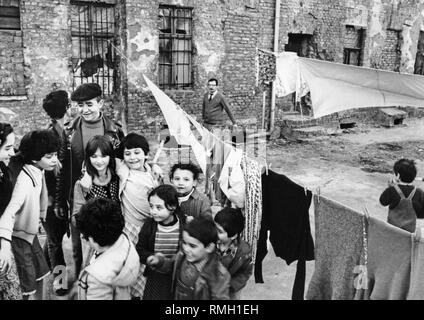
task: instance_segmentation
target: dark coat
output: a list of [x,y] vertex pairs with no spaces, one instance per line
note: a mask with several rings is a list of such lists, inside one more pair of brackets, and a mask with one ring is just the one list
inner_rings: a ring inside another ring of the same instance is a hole
[[207,216],[212,217],[211,205],[208,197],[201,193],[195,188],[195,189],[187,201],[182,202],[180,206],[181,212],[187,216],[198,217],[203,216]]
[[[202,270],[194,285],[194,300],[229,300],[229,290],[231,277],[227,269],[221,263],[217,254],[214,252],[209,255],[208,260]],[[164,259],[162,264],[159,268],[159,271],[167,273],[172,271],[172,282],[173,293],[175,293],[177,279],[181,271],[181,265],[185,258],[185,254],[180,250],[173,259]]]
[[231,262],[227,267],[228,270],[231,276],[230,287],[230,292],[235,293],[239,291],[246,286],[248,280],[253,272],[253,268],[251,252],[250,246],[244,241],[240,239],[237,250],[233,260]]
[[12,195],[13,189],[13,185],[11,179],[9,170],[6,166],[1,160],[0,162],[0,216],[2,215],[7,206],[10,201]]
[[[84,160],[85,152],[83,145],[81,124],[82,122],[82,116],[79,116],[66,127],[65,131],[68,138],[68,142],[65,147],[68,151],[62,149],[58,152],[63,153],[67,155],[69,163],[67,168],[63,167],[59,175],[59,179],[57,181],[57,196],[55,200],[55,206],[63,207],[67,207],[66,203],[73,204],[73,187],[81,175],[82,164]],[[105,135],[111,138],[115,150],[119,147],[120,143],[124,137],[124,134],[119,124],[112,121],[102,114],[102,120],[103,122]]]
[[263,207],[261,227],[258,243],[255,265],[255,278],[256,282],[263,282],[262,273],[262,262],[267,253],[267,231],[270,231],[270,241],[277,257],[284,259],[288,265],[298,259],[296,277],[292,295],[292,299],[303,299],[306,267],[305,261],[314,260],[314,245],[310,229],[309,214],[309,209],[312,197],[312,193],[292,181],[284,175],[278,174],[268,169],[268,175],[262,174],[262,193]]
[[227,103],[224,96],[220,92],[216,92],[211,101],[209,101],[209,93],[205,94],[203,99],[202,112],[203,122],[214,125],[220,125],[224,124],[225,120],[224,115],[224,109],[233,123],[236,123],[228,104]]

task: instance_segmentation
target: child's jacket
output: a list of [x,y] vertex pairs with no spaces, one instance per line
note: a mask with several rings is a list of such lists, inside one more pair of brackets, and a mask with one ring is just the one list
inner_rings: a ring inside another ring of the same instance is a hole
[[139,257],[132,243],[124,233],[117,240],[111,247],[96,258],[92,258],[90,263],[81,273],[79,277],[78,300],[131,300],[130,287],[135,281],[139,272],[140,266]]

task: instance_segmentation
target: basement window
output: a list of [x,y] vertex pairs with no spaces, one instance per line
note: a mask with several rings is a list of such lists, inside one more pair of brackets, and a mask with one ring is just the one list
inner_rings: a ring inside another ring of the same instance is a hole
[[188,89],[192,87],[192,8],[186,8],[175,6],[160,5],[158,18],[159,30],[159,86],[163,89]]
[[72,57],[73,89],[84,83],[98,83],[102,89],[104,95],[109,95],[116,92],[117,67],[115,47],[116,43],[115,24],[115,5],[110,3],[98,2],[71,1],[72,8],[71,19],[72,51]]

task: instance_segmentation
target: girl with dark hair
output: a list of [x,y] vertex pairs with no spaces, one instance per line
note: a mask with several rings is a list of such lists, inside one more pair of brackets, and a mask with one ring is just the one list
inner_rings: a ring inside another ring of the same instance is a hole
[[[85,149],[85,164],[86,172],[92,181],[91,188],[87,191],[81,184],[81,178],[75,183],[72,216],[72,222],[75,227],[75,220],[74,217],[87,200],[94,198],[107,198],[119,203],[119,180],[115,170],[116,165],[115,160],[115,152],[111,141],[108,136],[102,136],[98,135],[93,137],[89,140]],[[74,227],[73,236],[73,248],[75,248],[74,255],[77,255],[81,247],[81,241],[79,231]],[[81,269],[82,265],[76,265],[76,274],[78,275]]]
[[[143,226],[139,235],[139,240],[136,246],[136,249],[140,257],[140,262],[145,264],[149,257],[153,255],[160,255],[164,257],[172,258],[178,251],[182,233],[183,222],[183,217],[180,213],[177,190],[171,185],[162,185],[152,190],[148,197],[152,218],[147,219]],[[172,275],[157,272],[147,266],[144,273],[147,279],[144,291],[143,300],[161,300],[172,299],[171,287],[172,283]]]
[[[0,198],[0,216],[2,215],[11,198],[13,189],[13,185],[10,179],[9,172],[7,165],[10,159],[14,154],[14,149],[15,137],[12,126],[7,123],[0,123]],[[22,298],[20,286],[16,268],[16,263],[12,261],[10,272],[7,273],[0,270],[0,300],[17,300]]]

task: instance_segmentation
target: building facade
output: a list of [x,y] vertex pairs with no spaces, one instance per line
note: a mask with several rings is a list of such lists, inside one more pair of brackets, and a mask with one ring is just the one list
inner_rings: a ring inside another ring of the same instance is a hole
[[[278,48],[274,48],[276,12],[276,0],[104,0],[98,1],[78,0],[0,0],[0,106],[9,108],[18,114],[13,124],[20,135],[31,129],[45,127],[48,121],[41,108],[42,100],[47,93],[56,89],[64,89],[70,92],[80,83],[97,82],[102,86],[107,104],[105,111],[121,122],[127,131],[139,131],[152,138],[166,125],[160,111],[141,77],[145,74],[189,113],[200,119],[202,99],[208,77],[218,78],[220,90],[226,95],[237,120],[246,125],[261,125],[263,100],[262,89],[257,87],[256,48],[272,51],[296,51],[298,55],[337,62],[408,73],[424,74],[424,0],[281,0],[279,9]],[[291,107],[286,99],[277,99],[276,120]],[[268,88],[266,103],[266,124],[269,118],[270,92]]]

